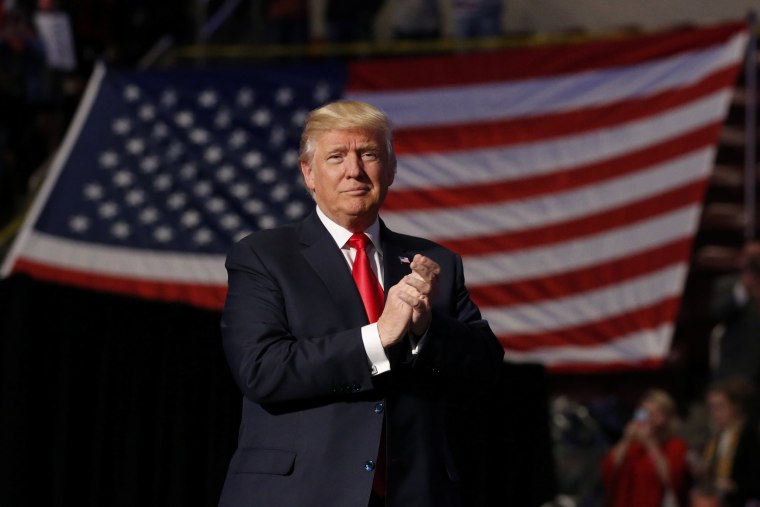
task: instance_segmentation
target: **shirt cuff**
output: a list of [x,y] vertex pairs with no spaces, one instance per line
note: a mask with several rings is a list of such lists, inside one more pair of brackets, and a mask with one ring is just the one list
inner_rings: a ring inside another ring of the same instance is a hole
[[390,362],[380,339],[377,327],[377,323],[373,323],[362,327],[361,330],[362,339],[366,353],[370,363],[372,376],[375,376],[390,370]]
[[747,303],[749,299],[749,295],[747,290],[741,282],[737,282],[733,288],[733,292],[734,300],[738,306],[743,306]]
[[411,351],[412,355],[418,355],[425,343],[428,335],[427,330],[423,335],[423,336],[418,338],[410,333],[408,336],[411,347]]

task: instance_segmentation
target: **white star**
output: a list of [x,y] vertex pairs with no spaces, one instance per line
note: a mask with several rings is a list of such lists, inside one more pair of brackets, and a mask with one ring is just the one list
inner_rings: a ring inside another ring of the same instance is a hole
[[191,127],[194,123],[194,117],[192,113],[188,110],[184,110],[176,114],[174,118],[175,121],[180,127],[187,128]]
[[204,152],[204,159],[210,164],[215,164],[219,162],[223,157],[223,153],[222,149],[218,146],[209,146]]
[[201,128],[196,128],[191,131],[190,136],[191,141],[197,144],[204,144],[208,142],[210,136],[208,131]]
[[113,121],[111,126],[114,133],[121,135],[127,134],[131,130],[132,126],[131,121],[127,118],[118,118]]
[[177,95],[176,91],[172,90],[166,90],[162,95],[160,99],[162,105],[169,108],[175,105],[177,101]]
[[299,155],[297,151],[292,149],[286,151],[282,158],[282,164],[286,167],[292,167],[296,166],[299,160]]
[[134,179],[133,175],[130,171],[126,170],[120,170],[114,174],[112,180],[115,186],[120,187],[126,187],[132,184]]
[[167,150],[167,157],[171,160],[175,160],[184,154],[185,150],[184,145],[179,142],[173,142]]
[[119,221],[114,223],[111,227],[111,234],[117,238],[123,239],[129,236],[131,232],[131,228],[125,221]]
[[243,88],[238,91],[236,99],[237,104],[242,107],[246,107],[251,105],[254,100],[254,94],[252,89],[248,88]]
[[198,225],[201,220],[201,216],[199,212],[195,210],[188,210],[181,215],[180,222],[187,228],[192,228]]
[[140,168],[143,173],[150,174],[156,171],[159,167],[159,161],[157,156],[149,156],[145,158],[140,162]]
[[271,115],[270,111],[264,108],[260,108],[251,115],[251,122],[255,125],[259,127],[265,127],[271,123]]
[[251,169],[258,167],[262,164],[263,160],[263,156],[260,152],[256,151],[250,151],[243,156],[242,161],[243,165]]
[[184,207],[187,201],[187,198],[185,194],[178,192],[169,195],[167,201],[167,206],[171,209],[176,210]]
[[248,140],[248,136],[245,131],[238,129],[232,132],[230,136],[228,141],[229,145],[235,148],[240,148],[246,144]]
[[277,220],[273,217],[268,215],[264,215],[259,218],[257,222],[259,227],[262,229],[269,229],[275,227],[277,224]]
[[292,123],[297,126],[301,126],[304,125],[307,115],[308,117],[308,112],[304,110],[299,110],[295,112],[294,112],[291,118]]
[[231,214],[224,215],[220,221],[220,225],[225,229],[230,230],[238,228],[240,226],[241,220],[237,215],[230,213]]
[[231,182],[235,178],[236,174],[235,167],[229,164],[225,164],[216,171],[216,177],[220,182],[227,183]]
[[256,176],[258,180],[264,183],[271,183],[275,181],[277,177],[276,171],[272,168],[264,168],[257,172]]
[[290,193],[290,186],[284,183],[280,183],[271,190],[270,195],[273,200],[277,202],[281,202],[285,200],[289,197]]
[[155,178],[153,182],[153,186],[156,190],[160,191],[164,191],[168,190],[171,186],[173,181],[172,182],[172,177],[168,174],[160,174]]
[[137,138],[132,138],[127,142],[125,147],[128,152],[133,155],[138,155],[145,151],[145,143],[143,139]]
[[97,183],[89,183],[84,186],[83,191],[85,198],[89,200],[98,200],[103,197],[104,193],[103,187]]
[[284,129],[280,127],[272,128],[269,141],[272,146],[276,147],[280,145],[285,142],[286,138],[286,133]]
[[69,220],[69,226],[74,232],[81,233],[85,232],[89,228],[90,224],[90,220],[86,216],[80,215],[74,215]]
[[264,211],[265,207],[262,201],[255,199],[251,199],[245,203],[244,208],[249,214],[256,215]]
[[314,95],[314,99],[319,105],[329,100],[331,93],[330,86],[325,82],[319,82],[315,88]]
[[153,207],[146,207],[139,213],[138,218],[142,224],[151,224],[158,220],[159,214],[157,209]]
[[211,183],[207,181],[201,181],[196,183],[193,190],[197,196],[201,197],[205,197],[211,194],[213,190],[213,187]]
[[109,201],[104,203],[99,206],[98,210],[98,214],[103,218],[107,219],[115,217],[119,213],[119,208],[117,204]]
[[275,96],[275,100],[279,105],[283,106],[287,106],[292,102],[293,98],[293,89],[286,87],[278,89]]
[[285,209],[285,215],[292,219],[296,219],[301,218],[304,214],[306,208],[303,203],[298,201],[295,201],[288,204]]
[[194,179],[198,172],[198,170],[194,163],[185,163],[180,170],[180,175],[183,179],[188,180]]
[[232,120],[232,116],[229,110],[224,109],[224,110],[219,111],[216,115],[214,119],[214,125],[218,128],[222,129],[226,128],[230,125]]
[[128,192],[125,196],[125,201],[131,206],[138,206],[144,203],[145,199],[146,199],[144,191],[137,189],[133,189]]
[[134,85],[129,85],[124,88],[123,96],[126,101],[130,102],[134,102],[140,99],[141,95],[140,88]]
[[226,209],[226,201],[219,197],[213,197],[207,202],[206,206],[208,210],[214,213],[220,213]]
[[207,244],[211,242],[213,238],[213,234],[208,228],[202,228],[197,230],[193,236],[193,241],[198,244],[201,245]]
[[154,106],[150,104],[144,104],[139,108],[138,112],[138,116],[144,121],[149,121],[155,118],[156,115]]
[[250,186],[245,183],[237,183],[231,187],[230,191],[232,195],[241,200],[247,198],[250,194]]
[[153,235],[154,239],[160,243],[164,243],[168,242],[172,240],[174,236],[172,229],[167,226],[160,226],[154,230]]
[[218,97],[215,91],[211,90],[205,90],[198,96],[198,101],[199,105],[205,108],[211,108],[216,105],[218,101]]
[[105,151],[100,153],[98,161],[101,167],[108,169],[115,167],[119,162],[119,158],[117,153],[113,151]]
[[167,125],[163,123],[156,123],[153,128],[152,132],[152,136],[157,139],[162,139],[168,136],[169,132],[169,129]]

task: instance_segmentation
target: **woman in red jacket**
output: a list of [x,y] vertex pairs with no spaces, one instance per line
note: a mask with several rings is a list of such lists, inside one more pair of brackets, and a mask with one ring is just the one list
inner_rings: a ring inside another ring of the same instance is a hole
[[688,448],[684,440],[674,435],[675,405],[671,397],[663,391],[653,390],[645,395],[633,418],[626,426],[623,437],[605,456],[602,466],[602,476],[609,507],[675,507],[686,505],[687,475],[686,459]]

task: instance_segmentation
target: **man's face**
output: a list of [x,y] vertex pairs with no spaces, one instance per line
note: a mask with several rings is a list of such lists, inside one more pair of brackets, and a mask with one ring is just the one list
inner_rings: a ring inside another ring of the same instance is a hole
[[305,182],[315,198],[321,210],[331,219],[345,228],[355,232],[363,230],[374,222],[380,207],[394,178],[393,172],[389,166],[386,147],[380,134],[371,130],[329,130],[317,138],[313,157],[310,162],[301,162],[301,168]]

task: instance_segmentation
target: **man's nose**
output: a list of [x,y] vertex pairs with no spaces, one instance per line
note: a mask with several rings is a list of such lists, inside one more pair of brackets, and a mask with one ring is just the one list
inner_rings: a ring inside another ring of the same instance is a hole
[[363,166],[363,162],[360,154],[356,153],[349,153],[346,157],[344,161],[345,165],[346,177],[358,178],[364,173]]

